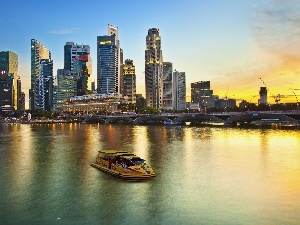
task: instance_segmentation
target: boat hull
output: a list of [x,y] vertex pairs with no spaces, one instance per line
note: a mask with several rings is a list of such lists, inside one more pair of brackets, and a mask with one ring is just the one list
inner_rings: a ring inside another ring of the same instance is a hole
[[121,178],[125,180],[139,181],[140,180],[148,180],[154,177],[156,176],[152,174],[146,174],[134,171],[127,171],[124,169],[117,168],[115,169],[111,169],[106,166],[98,164],[99,163],[92,163],[91,166],[105,172],[117,177]]

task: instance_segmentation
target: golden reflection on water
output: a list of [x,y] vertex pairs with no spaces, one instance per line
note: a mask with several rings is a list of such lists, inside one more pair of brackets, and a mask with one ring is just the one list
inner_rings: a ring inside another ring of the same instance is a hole
[[31,175],[34,168],[34,158],[32,146],[33,147],[33,143],[32,130],[30,126],[16,125],[11,127],[12,129],[12,136],[11,149],[9,153],[10,155],[10,161],[6,163],[11,163],[11,169],[10,171],[13,184],[10,189],[15,190],[12,192],[18,193],[20,198],[25,198],[28,194],[28,190],[25,188],[28,187],[32,181],[32,177]]
[[[0,152],[9,159],[8,165],[4,167],[8,174],[4,179],[11,183],[11,195],[19,195],[25,201],[44,207],[40,212],[46,213],[46,207],[40,198],[49,200],[52,204],[52,210],[61,205],[61,209],[68,211],[77,210],[72,206],[78,203],[87,214],[99,218],[92,213],[97,209],[105,210],[106,214],[113,211],[118,207],[122,209],[119,216],[147,214],[147,209],[155,211],[162,222],[172,221],[171,214],[185,220],[184,215],[189,215],[195,218],[208,218],[208,224],[215,221],[222,223],[225,217],[229,224],[238,224],[248,220],[248,224],[262,224],[256,221],[272,224],[273,217],[279,218],[280,222],[274,224],[288,224],[286,218],[292,218],[291,225],[300,220],[300,131],[192,127],[170,126],[139,126],[91,124],[58,124],[48,126],[41,125],[24,125],[6,127],[8,135],[5,145],[9,150]],[[143,158],[152,165],[158,176],[149,182],[131,183],[121,181],[90,166],[95,159],[99,150],[105,148],[132,150],[135,154]],[[107,218],[106,222],[115,223],[114,218]],[[43,196],[39,196],[39,191],[43,192]]]
[[149,159],[149,142],[148,138],[147,127],[145,126],[134,126],[132,130],[132,136],[133,140],[132,143],[135,154],[147,160],[148,161],[147,159]]

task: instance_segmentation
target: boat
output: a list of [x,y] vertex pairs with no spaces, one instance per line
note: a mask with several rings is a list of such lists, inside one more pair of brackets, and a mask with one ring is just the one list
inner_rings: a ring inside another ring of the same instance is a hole
[[148,180],[156,176],[156,175],[152,168],[149,164],[145,163],[145,160],[127,151],[119,150],[100,150],[95,163],[92,163],[91,166],[103,171],[111,174],[120,178],[127,180]]
[[177,121],[167,120],[169,121],[164,121],[164,124],[167,125],[184,125],[185,123],[181,121]]

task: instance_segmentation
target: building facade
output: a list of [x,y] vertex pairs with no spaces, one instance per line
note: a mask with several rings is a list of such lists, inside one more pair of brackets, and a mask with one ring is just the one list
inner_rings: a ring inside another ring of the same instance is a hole
[[185,110],[186,108],[186,79],[185,72],[181,72],[175,71],[173,73],[173,79],[174,97],[174,109],[177,110]]
[[116,88],[116,93],[120,94],[121,82],[122,84],[121,78],[122,78],[121,74],[121,70],[123,62],[123,51],[120,47],[120,44],[118,32],[118,27],[114,26],[110,24],[108,24],[108,35],[115,35],[115,45],[117,52],[116,50],[116,55],[115,57],[117,62],[116,65],[116,72],[115,77],[116,79],[115,84]]
[[64,69],[67,70],[71,70],[72,59],[71,54],[72,56],[72,47],[74,46],[74,42],[66,42],[65,46],[64,47]]
[[199,107],[214,107],[215,103],[214,97],[213,94],[213,90],[210,89],[210,81],[198,81],[200,82],[191,83],[191,102],[194,103],[198,103],[199,105]]
[[75,76],[73,75],[72,74],[70,70],[58,69],[57,72],[57,107],[61,108],[64,104],[65,101],[77,95],[77,80]]
[[145,63],[145,77],[146,99],[147,105],[154,108],[159,109],[163,107],[163,59],[161,47],[161,38],[159,35],[159,29],[155,28],[148,29],[148,34],[146,37]]
[[77,90],[74,96],[76,95],[80,96],[90,94],[92,93],[92,81],[91,77],[92,71],[92,61],[90,55],[90,46],[81,44],[81,45],[76,44],[73,42],[66,42],[65,46],[64,47],[64,70],[66,70],[70,71],[71,75],[72,76],[76,79],[77,83]]
[[136,80],[135,67],[133,63],[133,60],[127,59],[126,58],[125,63],[122,67],[123,69],[122,73],[121,93],[123,96],[128,98],[128,103],[136,104]]
[[19,105],[19,101],[21,96],[20,88],[18,88],[18,82],[19,78],[18,71],[18,56],[17,54],[10,51],[1,51],[0,54],[0,71],[5,71],[5,74],[12,76],[13,81],[12,85],[13,95],[12,107],[16,110],[18,110]]
[[[36,110],[40,109],[39,85],[39,81],[41,76],[41,61],[43,60],[47,60],[51,61],[51,52],[40,42],[34,39],[31,39],[31,86],[29,92],[29,109],[32,110]],[[52,62],[52,66],[53,68],[53,64]]]
[[163,65],[163,107],[161,108],[170,110],[174,109],[174,105],[173,104],[174,100],[173,87],[173,70],[172,63],[168,62],[164,62]]
[[260,87],[259,96],[260,94],[259,104],[266,104],[264,105],[268,104],[267,101],[267,88],[265,87]]
[[53,75],[53,61],[49,59],[44,59],[40,61],[40,75],[38,81],[37,79],[38,91],[38,95],[35,97],[38,99],[39,103],[39,109],[50,111],[52,110],[53,106],[53,80],[54,82]]
[[13,106],[13,100],[14,102],[13,95],[14,91],[13,89],[14,75],[12,74],[8,74],[6,71],[2,70],[0,72],[0,111],[3,112],[7,111],[5,112],[11,111],[14,109]]
[[20,102],[19,109],[17,110],[21,111],[25,111],[25,93],[23,92],[21,92],[21,93],[20,97],[21,95],[20,99],[19,104]]
[[108,25],[108,35],[101,36],[97,36],[97,94],[105,94],[120,93],[120,80],[122,60],[122,51],[120,48],[120,43],[118,39],[118,28],[112,25]]

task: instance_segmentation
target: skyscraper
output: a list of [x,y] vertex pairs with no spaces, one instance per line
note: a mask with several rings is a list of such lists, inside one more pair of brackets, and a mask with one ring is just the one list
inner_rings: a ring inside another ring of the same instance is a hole
[[97,36],[97,93],[101,94],[116,93],[120,93],[120,81],[122,58],[122,49],[120,49],[120,44],[118,38],[118,28],[112,25],[108,25],[108,35],[101,36]]
[[74,45],[74,42],[66,42],[65,46],[64,47],[64,69],[67,70],[71,70],[71,65],[72,59],[71,54],[72,56],[72,50],[71,50]]
[[185,72],[181,72],[175,71],[173,73],[173,78],[174,78],[173,82],[174,92],[174,109],[177,110],[185,110],[186,108],[186,81]]
[[[44,60],[49,60],[48,63],[50,63],[51,59],[51,54],[49,50],[41,43],[35,39],[31,39],[31,87],[29,91],[29,106],[30,110],[35,110],[40,109],[40,105],[39,90],[40,86],[39,85],[40,78],[43,71],[41,68],[41,61]],[[45,67],[43,68],[47,69],[49,68]],[[52,66],[53,68],[53,63]]]
[[[82,45],[75,44],[72,42],[66,42],[64,49],[64,70],[70,72],[66,73],[64,72],[65,75],[68,74],[77,82],[76,93],[72,97],[76,96],[76,95],[80,96],[90,94],[92,90],[92,82],[91,78],[92,70],[92,61],[90,55],[90,46],[81,44]],[[63,89],[59,88],[59,91],[65,90],[67,87],[65,83]],[[70,83],[70,89],[74,90],[73,89],[73,82]],[[64,81],[58,81],[58,83],[62,83]],[[58,79],[63,78],[60,75]],[[60,96],[64,95],[61,92]],[[72,91],[67,93],[70,94]]]
[[12,92],[13,96],[12,97],[13,99],[11,103],[14,109],[17,110],[18,110],[19,102],[21,96],[20,88],[18,88],[18,82],[19,78],[18,71],[18,56],[17,54],[10,51],[1,51],[0,54],[0,71],[5,71],[5,74],[10,75],[13,83],[12,84]]
[[58,69],[57,72],[57,107],[61,107],[64,105],[64,101],[65,101],[77,95],[77,79],[72,75],[70,70]]
[[146,98],[147,106],[153,107],[157,109],[162,108],[163,104],[163,60],[161,46],[161,39],[159,35],[159,29],[155,28],[148,29],[148,34],[146,37],[145,63],[145,76]]
[[50,59],[42,59],[40,62],[40,75],[38,81],[38,87],[39,85],[38,92],[39,90],[38,95],[37,97],[39,102],[39,109],[48,110],[46,111],[51,111],[53,107],[53,61]]
[[7,74],[5,70],[0,70],[0,111],[3,112],[8,112],[13,110],[13,80],[14,82],[13,74]]
[[172,63],[168,62],[164,62],[163,65],[164,66],[163,69],[163,109],[174,109],[173,103],[174,99],[173,92],[173,77],[172,72],[173,70]]
[[116,36],[115,41],[115,45],[117,50],[116,52],[116,56],[115,56],[117,61],[116,68],[116,73],[115,75],[116,79],[115,83],[116,87],[116,92],[119,93],[120,93],[121,79],[121,67],[123,63],[123,51],[120,47],[120,43],[118,33],[118,27],[114,26],[110,24],[108,24],[108,35],[114,35]]
[[71,51],[71,74],[75,76],[77,80],[77,95],[79,96],[86,95],[90,93],[92,88],[91,85],[92,79],[91,81],[92,66],[90,54],[90,49],[89,45],[73,45]]
[[127,96],[128,98],[128,103],[136,103],[136,80],[135,67],[133,64],[133,60],[127,59],[126,58],[123,68],[121,88],[121,93],[124,97]]

